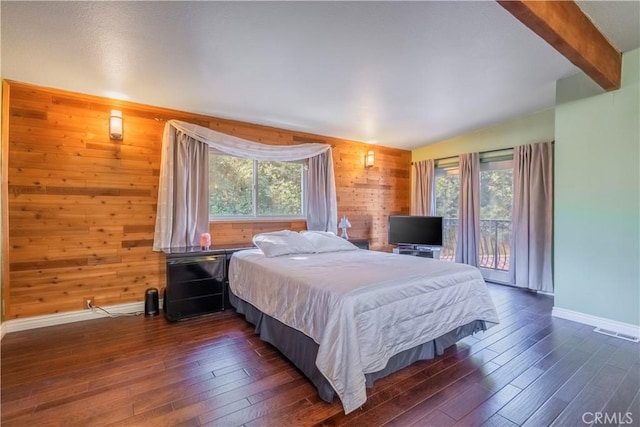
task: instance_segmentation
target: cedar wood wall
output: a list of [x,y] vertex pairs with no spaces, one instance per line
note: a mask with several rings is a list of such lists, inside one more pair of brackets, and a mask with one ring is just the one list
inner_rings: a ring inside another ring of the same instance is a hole
[[[6,241],[4,283],[5,319],[21,318],[83,309],[84,297],[94,297],[97,304],[103,306],[143,300],[144,290],[149,287],[164,288],[165,270],[163,255],[151,251],[155,219],[162,133],[165,120],[173,118],[199,124],[221,132],[268,144],[297,144],[307,142],[324,142],[332,145],[336,179],[339,215],[346,215],[354,227],[349,230],[350,238],[369,238],[373,249],[386,249],[386,217],[391,213],[410,213],[410,151],[368,145],[356,142],[234,121],[12,82],[5,82],[4,124],[8,124],[8,138],[2,138],[8,149],[8,187],[4,189],[8,203],[8,245]],[[213,244],[246,245],[257,232],[290,228],[296,230],[305,229],[305,221],[211,222]],[[112,107],[123,111],[124,137],[121,141],[110,140],[108,134],[108,117]],[[364,169],[364,155],[369,148],[375,149],[375,167]]]

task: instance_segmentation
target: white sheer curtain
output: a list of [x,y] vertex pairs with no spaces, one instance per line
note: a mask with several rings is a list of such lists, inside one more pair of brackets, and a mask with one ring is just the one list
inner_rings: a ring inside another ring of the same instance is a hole
[[512,241],[510,257],[512,282],[521,287],[547,292],[553,292],[552,267],[552,226],[553,212],[552,208],[553,190],[553,148],[552,143],[540,143],[520,146],[514,148],[513,191],[514,196],[513,213],[513,226]]
[[[169,120],[165,125],[162,148],[160,179],[158,194],[158,202],[153,250],[158,251],[166,248],[178,246],[194,246],[199,244],[200,233],[209,231],[208,220],[208,155],[198,161],[205,164],[198,167],[188,166],[178,155],[178,147],[184,141],[206,145],[205,153],[210,148],[218,152],[240,157],[261,160],[284,161],[297,161],[309,159],[310,166],[307,184],[308,202],[307,211],[308,219],[307,228],[311,230],[330,231],[337,232],[337,206],[331,145],[314,143],[294,145],[269,145],[257,143],[215,131],[198,125],[176,120]],[[200,197],[202,186],[179,188],[176,183],[179,176],[189,176],[188,182],[199,182],[199,179],[205,179],[207,184],[207,197]],[[206,224],[200,219],[184,218],[204,209],[207,209],[207,219]],[[199,207],[184,209],[177,205],[185,200],[197,201]],[[179,196],[175,193],[182,191],[198,191],[198,195]],[[198,174],[199,178],[191,177]]]
[[460,263],[464,263],[478,267],[479,259],[480,205],[480,165],[478,153],[460,154],[459,159],[460,187],[459,198],[459,214],[455,260]]
[[433,189],[435,169],[435,162],[432,158],[427,160],[419,161],[414,163],[415,176],[414,197],[415,202],[414,209],[414,214],[417,215],[426,216],[433,215],[433,210],[434,206],[433,201]]

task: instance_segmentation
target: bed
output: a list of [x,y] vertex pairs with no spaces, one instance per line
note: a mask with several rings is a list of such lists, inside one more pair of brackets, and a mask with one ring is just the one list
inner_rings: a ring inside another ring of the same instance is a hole
[[480,272],[475,267],[436,260],[357,249],[349,250],[283,254],[269,257],[260,249],[235,252],[230,262],[229,275],[230,297],[232,305],[254,325],[261,338],[273,345],[295,364],[315,385],[321,398],[330,402],[336,393],[341,400],[345,413],[350,413],[366,402],[366,390],[375,380],[398,370],[418,360],[433,358],[460,339],[499,322],[498,317]]

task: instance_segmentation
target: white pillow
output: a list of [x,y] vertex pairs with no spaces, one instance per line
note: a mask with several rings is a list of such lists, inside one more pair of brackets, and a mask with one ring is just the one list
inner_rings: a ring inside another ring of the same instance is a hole
[[289,230],[283,230],[281,231],[256,234],[251,241],[260,249],[266,257],[275,257],[292,254],[300,254],[315,253],[315,248],[311,243],[299,234]]
[[299,233],[312,244],[317,253],[333,252],[358,250],[358,247],[354,245],[345,239],[337,236],[333,232],[313,231],[302,231]]

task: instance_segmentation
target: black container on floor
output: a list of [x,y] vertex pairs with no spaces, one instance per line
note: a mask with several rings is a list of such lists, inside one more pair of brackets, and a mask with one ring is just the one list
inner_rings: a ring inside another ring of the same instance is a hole
[[145,316],[155,315],[159,315],[159,304],[158,289],[154,288],[148,288],[145,293]]

